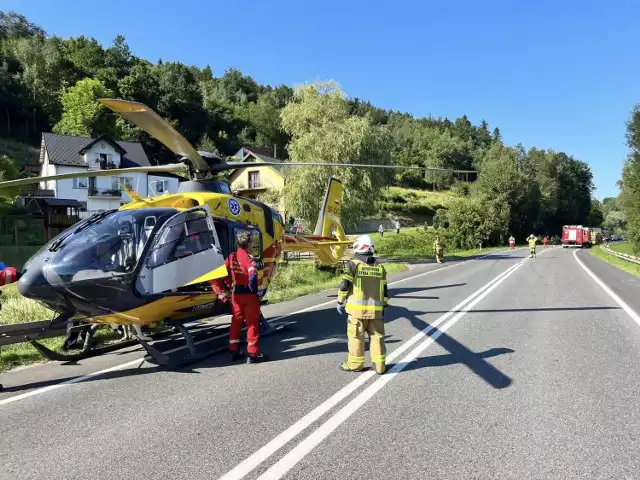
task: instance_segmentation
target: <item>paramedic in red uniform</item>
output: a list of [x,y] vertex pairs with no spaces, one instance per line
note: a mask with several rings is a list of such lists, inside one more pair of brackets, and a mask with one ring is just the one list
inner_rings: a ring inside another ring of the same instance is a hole
[[[229,340],[229,350],[233,361],[243,356],[239,351],[239,347],[243,322],[247,324],[247,363],[255,363],[266,360],[265,356],[259,353],[259,343],[260,301],[258,293],[258,272],[250,252],[251,248],[251,238],[249,232],[241,232],[236,239],[237,251],[232,253],[225,261],[225,265],[230,273],[232,287],[232,317]],[[213,285],[215,293],[224,295],[223,291],[228,287],[228,278],[217,282]]]
[[[18,271],[13,267],[8,267],[2,262],[0,262],[0,286],[4,286],[16,282],[20,277],[22,273]],[[3,385],[0,383],[0,390],[3,390]]]

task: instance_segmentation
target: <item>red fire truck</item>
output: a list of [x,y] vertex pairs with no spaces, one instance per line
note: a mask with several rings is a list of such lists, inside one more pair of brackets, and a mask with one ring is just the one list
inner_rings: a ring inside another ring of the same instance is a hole
[[563,225],[562,240],[562,244],[563,248],[572,247],[582,248],[583,247],[589,247],[591,240],[589,227],[585,227],[581,225]]

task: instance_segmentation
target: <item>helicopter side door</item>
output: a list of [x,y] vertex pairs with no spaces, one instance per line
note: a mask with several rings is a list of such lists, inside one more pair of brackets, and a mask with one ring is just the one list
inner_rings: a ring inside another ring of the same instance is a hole
[[168,219],[153,237],[151,246],[146,254],[136,282],[136,289],[143,294],[157,294],[189,285],[227,276],[221,244],[207,206],[205,205],[192,208],[179,213]]

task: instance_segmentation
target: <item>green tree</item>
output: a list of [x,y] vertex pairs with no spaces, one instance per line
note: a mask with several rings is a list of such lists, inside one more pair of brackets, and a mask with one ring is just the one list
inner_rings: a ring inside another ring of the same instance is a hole
[[115,116],[104,105],[97,101],[98,98],[113,96],[113,92],[105,87],[101,80],[87,78],[80,81],[74,86],[63,91],[62,98],[63,112],[61,120],[53,128],[54,133],[82,136],[96,136],[102,134],[118,135],[116,127]]
[[626,136],[629,149],[628,155],[623,167],[622,178],[619,184],[621,188],[620,199],[620,205],[627,219],[627,237],[635,246],[636,251],[640,250],[640,104],[634,107],[627,123],[627,132]]
[[[391,164],[392,137],[384,127],[372,125],[368,119],[363,117],[349,117],[345,96],[335,82],[320,82],[296,88],[293,100],[282,111],[283,128],[293,137],[289,147],[290,158],[297,162],[313,162]],[[302,220],[307,228],[313,225],[319,214],[320,202],[329,178],[333,175],[343,181],[344,191],[342,210],[345,225],[353,225],[373,211],[374,203],[382,187],[390,183],[391,176],[386,169],[362,169],[331,167],[300,167],[286,177],[284,192],[284,203],[288,214]]]
[[596,199],[592,199],[591,205],[591,209],[588,216],[588,223],[587,223],[589,227],[598,228],[602,227],[604,221],[604,217],[602,203]]

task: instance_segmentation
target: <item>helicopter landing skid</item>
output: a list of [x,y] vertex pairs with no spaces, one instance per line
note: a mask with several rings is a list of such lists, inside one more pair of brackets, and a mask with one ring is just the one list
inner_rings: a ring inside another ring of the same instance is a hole
[[[126,340],[122,340],[99,346],[94,346],[93,342],[85,343],[85,347],[79,353],[71,354],[63,354],[50,349],[34,339],[27,336],[26,338],[31,344],[42,356],[51,361],[68,362],[74,362],[112,352],[125,348],[133,346],[139,343],[137,339]],[[152,338],[159,339],[169,335],[169,331],[152,333]]]
[[[218,339],[224,335],[220,335],[199,342],[195,342],[189,330],[182,324],[176,324],[175,326],[180,332],[186,343],[187,355],[183,355],[178,359],[173,359],[170,354],[172,351],[168,352],[164,352],[142,339],[138,339],[139,343],[144,347],[147,353],[158,365],[166,367],[175,368],[187,365],[224,352],[228,351],[228,345],[209,350],[198,350],[196,343],[206,343]],[[266,321],[261,313],[260,324],[260,338],[265,337],[288,328],[296,322],[288,322],[280,323],[273,325]],[[247,329],[243,328],[243,331]]]
[[35,349],[48,360],[52,361],[67,362],[74,362],[96,356],[122,349],[127,347],[136,345],[137,341],[135,340],[128,340],[106,345],[99,347],[95,347],[84,350],[76,354],[69,354],[69,355],[56,352],[50,349],[37,341],[26,337]]

